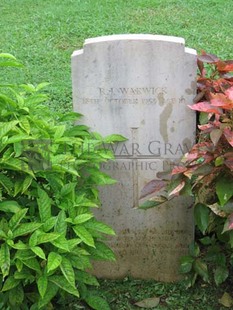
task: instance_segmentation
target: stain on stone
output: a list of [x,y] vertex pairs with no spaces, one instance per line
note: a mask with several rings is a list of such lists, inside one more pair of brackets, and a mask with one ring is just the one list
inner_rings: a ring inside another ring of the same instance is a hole
[[173,107],[172,104],[168,104],[164,109],[160,115],[160,125],[159,123],[160,129],[160,133],[164,140],[164,142],[168,142],[168,126],[167,122],[171,115]]
[[175,130],[174,126],[173,128],[172,126],[170,129],[171,132],[174,132]]
[[157,97],[159,102],[159,105],[162,106],[163,106],[165,102],[164,94],[165,93],[162,92],[158,93]]
[[186,91],[185,92],[189,95],[191,95],[193,92],[193,90],[188,88],[184,90]]
[[183,149],[184,154],[190,150],[193,144],[192,144],[190,139],[186,138],[182,141]]

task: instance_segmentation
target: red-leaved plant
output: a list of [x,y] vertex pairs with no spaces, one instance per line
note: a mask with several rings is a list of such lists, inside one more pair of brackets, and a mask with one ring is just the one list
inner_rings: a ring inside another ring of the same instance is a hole
[[203,235],[199,242],[206,246],[205,254],[201,253],[197,243],[190,245],[190,255],[183,257],[181,261],[181,272],[185,272],[188,286],[194,285],[198,275],[202,277],[205,281],[209,281],[208,265],[211,265],[215,282],[217,285],[225,281],[229,274],[229,270],[233,264],[233,149],[233,60],[223,61],[214,55],[203,52],[198,57],[197,96],[190,108],[198,112],[199,120],[197,142],[172,171],[169,178],[160,180],[161,173],[157,174],[157,179],[150,182],[143,188],[141,198],[153,194],[157,194],[140,206],[145,209],[159,205],[179,195],[194,195],[194,212],[195,224]]

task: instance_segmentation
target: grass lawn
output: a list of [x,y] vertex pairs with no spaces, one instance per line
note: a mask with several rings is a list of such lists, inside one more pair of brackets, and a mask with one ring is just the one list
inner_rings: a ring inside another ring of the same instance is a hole
[[[186,46],[216,54],[223,59],[233,58],[232,44],[233,38],[233,0],[94,0],[0,0],[0,7],[1,16],[0,23],[1,30],[0,47],[0,52],[7,52],[13,54],[27,66],[22,74],[5,72],[9,81],[29,83],[35,84],[46,81],[51,83],[48,92],[51,99],[48,103],[52,108],[60,111],[71,110],[72,108],[70,56],[74,50],[82,48],[85,39],[96,36],[127,33],[143,33],[179,36],[185,38]],[[156,309],[193,310],[191,309],[208,310],[222,309],[218,302],[224,291],[231,293],[229,285],[218,289],[209,285],[200,285],[187,291],[182,284],[164,284],[155,282],[124,279],[120,281],[102,281],[99,291],[109,302],[112,310],[129,310],[138,309],[133,303],[149,297],[160,297],[160,304]],[[61,305],[61,309],[89,309],[85,306],[71,302],[69,307]]]
[[0,47],[0,52],[8,52],[13,54],[26,65],[25,75],[18,78],[35,84],[44,81],[52,82],[49,91],[51,100],[50,104],[53,108],[61,110],[71,109],[72,105],[71,92],[71,82],[70,57],[73,51],[81,48],[85,39],[96,36],[127,33],[144,33],[170,35],[184,37],[188,47],[195,48],[199,53],[201,49],[216,54],[225,59],[233,58],[232,44],[233,38],[233,4],[231,0],[119,0],[0,0],[0,7],[1,16],[0,23],[1,32]]

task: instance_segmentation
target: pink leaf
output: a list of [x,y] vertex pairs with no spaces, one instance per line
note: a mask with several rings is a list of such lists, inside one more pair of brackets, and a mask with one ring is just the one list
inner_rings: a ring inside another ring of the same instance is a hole
[[225,93],[230,100],[233,100],[233,86],[229,88],[225,91]]
[[189,106],[192,110],[196,110],[197,111],[209,113],[222,114],[222,110],[217,107],[212,106],[208,101],[202,101],[204,102],[200,102],[196,104],[190,105]]

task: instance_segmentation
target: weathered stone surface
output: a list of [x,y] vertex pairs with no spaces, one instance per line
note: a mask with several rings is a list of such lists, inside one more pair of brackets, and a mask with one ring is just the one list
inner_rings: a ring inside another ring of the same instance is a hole
[[128,138],[127,142],[115,144],[116,161],[105,164],[102,168],[118,180],[118,184],[101,189],[102,209],[97,212],[97,216],[115,229],[118,237],[109,239],[109,243],[117,255],[117,263],[96,263],[94,272],[97,276],[109,278],[119,278],[129,275],[138,278],[151,278],[162,281],[173,281],[179,278],[177,271],[179,262],[179,257],[187,252],[187,246],[193,238],[193,223],[192,212],[188,207],[191,203],[190,199],[178,198],[165,206],[145,211],[135,209],[138,205],[141,190],[146,183],[155,178],[157,172],[168,168],[188,150],[195,140],[195,114],[186,105],[191,104],[196,91],[196,51],[186,48],[182,38],[148,35],[116,35],[85,40],[84,50],[75,51],[72,56],[72,74],[74,110],[84,114],[83,122],[103,135],[115,133],[121,134]]

